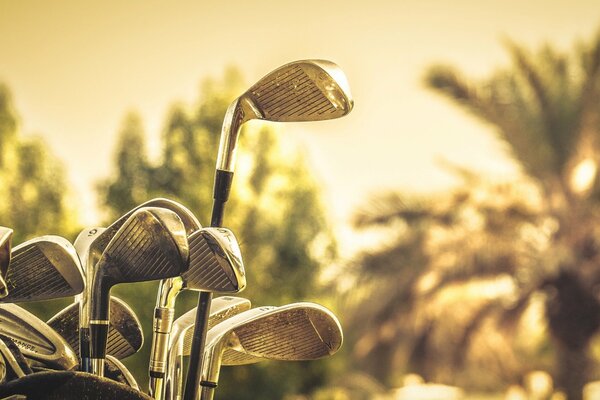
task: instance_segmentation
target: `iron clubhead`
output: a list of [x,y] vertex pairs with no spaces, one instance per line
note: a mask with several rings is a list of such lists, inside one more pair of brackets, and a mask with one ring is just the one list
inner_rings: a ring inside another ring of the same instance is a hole
[[231,230],[224,228],[204,228],[195,232],[188,237],[190,248],[190,267],[181,275],[186,289],[208,291],[218,293],[238,293],[246,287],[246,278],[240,249],[237,241]]
[[0,300],[0,302],[11,303],[45,300],[73,296],[82,292],[85,286],[82,269],[78,256],[72,244],[65,239],[58,236],[49,235],[39,237],[25,242],[11,250],[11,259],[6,276],[6,281],[8,289],[8,295]]
[[[119,298],[115,296],[111,296],[110,303],[110,312],[109,317],[110,327],[107,342],[107,354],[115,358],[122,359],[131,356],[141,349],[143,342],[143,333],[141,324],[138,318],[129,305]],[[78,357],[80,356],[79,351],[79,322],[80,312],[78,303],[73,303],[60,311],[54,316],[47,321],[47,324],[63,337],[75,351]]]
[[329,356],[338,351],[343,341],[342,329],[338,320],[333,313],[324,307],[313,303],[301,302],[278,307],[262,307],[246,311],[222,322],[214,327],[208,332],[206,349],[204,355],[205,361],[203,373],[204,381],[216,386],[221,365],[242,365],[267,360],[295,361],[306,360],[313,360]]
[[26,310],[14,304],[0,304],[0,334],[7,336],[15,343],[27,360],[34,362],[43,367],[61,370],[71,370],[78,366],[78,360],[74,351],[68,343],[56,332],[44,322]]
[[6,282],[6,277],[11,258],[12,238],[13,234],[13,230],[9,228],[0,226],[0,298],[5,298],[8,294],[8,290]]
[[327,120],[342,117],[350,112],[354,104],[346,76],[339,66],[327,60],[300,60],[283,65],[265,76],[232,103],[227,110],[223,125],[217,163],[217,169],[233,172],[237,139],[242,124],[253,119],[278,122],[294,122]]
[[90,333],[91,349],[92,368],[96,374],[102,374],[109,323],[108,318],[110,289],[116,284],[149,281],[169,278],[180,275],[188,268],[189,249],[185,228],[179,216],[174,212],[163,208],[145,207],[134,212],[120,228],[105,248],[94,272],[90,294]]

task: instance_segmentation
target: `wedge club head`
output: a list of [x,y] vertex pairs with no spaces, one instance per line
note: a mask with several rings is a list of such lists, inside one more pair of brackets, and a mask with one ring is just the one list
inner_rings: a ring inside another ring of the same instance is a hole
[[242,365],[267,360],[296,361],[305,360],[314,360],[332,355],[341,347],[343,336],[339,322],[333,313],[319,304],[301,302],[278,307],[262,307],[246,311],[222,322],[211,329],[207,335],[207,344],[204,356],[205,361],[204,378],[200,383],[202,387],[202,399],[211,399],[218,380],[220,365]]
[[[221,227],[223,223],[224,208],[229,196],[233,177],[238,136],[242,125],[247,121],[255,119],[278,122],[317,121],[338,118],[348,114],[352,109],[354,104],[346,76],[336,64],[325,60],[302,60],[286,64],[268,74],[230,104],[225,116],[222,129],[216,166],[211,221],[211,227]],[[202,367],[202,357],[206,335],[205,331],[211,299],[211,293],[201,293],[198,300],[197,315],[192,344],[193,348],[185,388],[184,400],[195,400],[198,396],[197,381],[201,379]]]
[[147,207],[135,211],[119,229],[107,245],[94,271],[89,301],[90,317],[90,345],[92,365],[92,372],[100,376],[103,372],[109,323],[109,302],[110,290],[115,284],[139,282],[164,279],[177,276],[184,272],[188,267],[189,249],[185,229],[180,217],[172,211],[163,208]]
[[[123,359],[132,355],[139,351],[143,344],[143,333],[141,324],[138,318],[129,305],[119,298],[115,296],[111,296],[110,301],[110,313],[109,317],[110,327],[107,342],[107,354],[118,359]],[[79,320],[80,312],[78,303],[73,303],[60,311],[54,316],[47,321],[47,324],[63,337],[75,351],[79,358]]]
[[156,198],[145,202],[136,207],[125,214],[106,228],[98,227],[92,227],[84,229],[76,239],[74,244],[79,255],[85,272],[87,290],[75,299],[80,305],[81,316],[80,323],[80,349],[82,357],[82,368],[86,371],[91,371],[91,365],[85,365],[84,360],[89,360],[89,304],[88,304],[92,282],[93,271],[96,265],[109,242],[114,236],[119,229],[132,214],[138,210],[145,207],[158,207],[173,211],[179,216],[185,227],[186,232],[188,235],[201,227],[197,219],[189,209],[177,202],[163,198]]
[[8,295],[1,299],[0,302],[9,303],[24,302],[44,300],[73,296],[82,292],[85,284],[81,265],[77,254],[72,244],[65,239],[58,236],[49,235],[39,237],[25,242],[13,248],[11,252],[11,259],[6,276],[6,282],[8,289]]

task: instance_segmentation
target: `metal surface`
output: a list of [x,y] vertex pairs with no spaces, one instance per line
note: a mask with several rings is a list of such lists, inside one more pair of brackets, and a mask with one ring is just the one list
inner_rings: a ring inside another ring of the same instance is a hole
[[28,369],[24,359],[22,359],[22,354],[20,354],[21,362],[17,359],[17,355],[11,350],[8,344],[4,342],[4,340],[0,339],[0,355],[2,359],[4,368],[4,376],[2,381],[20,378],[26,375],[32,371],[29,370],[27,371],[24,369]]
[[8,288],[6,282],[6,277],[11,258],[11,253],[13,230],[6,227],[0,226],[0,298],[5,298],[8,294]]
[[268,74],[237,99],[229,106],[223,124],[217,162],[217,169],[229,171],[233,171],[235,162],[235,149],[241,125],[250,120],[254,119],[278,122],[298,122],[327,120],[341,117],[349,113],[353,107],[353,101],[348,82],[342,70],[334,63],[324,60],[302,60],[286,64]]
[[47,368],[63,370],[73,370],[78,364],[78,360],[74,351],[68,343],[56,332],[44,322],[26,310],[14,304],[0,304],[0,333],[10,338],[18,347],[26,359],[39,365]]
[[[195,319],[196,310],[192,309],[182,315],[175,321],[169,345],[166,367],[166,376],[164,384],[164,398],[162,392],[160,398],[170,399],[181,398],[181,393],[183,374],[183,357],[189,355],[191,348],[192,330]],[[211,305],[210,316],[208,325],[209,329],[223,321],[251,308],[251,304],[250,300],[239,297],[227,296],[223,296],[214,299]]]
[[324,307],[313,303],[302,302],[279,307],[262,307],[246,311],[222,322],[214,327],[208,332],[204,360],[203,378],[201,382],[203,389],[203,399],[211,397],[213,390],[217,385],[221,365],[242,365],[267,360],[296,361],[317,359],[332,355],[340,349],[343,339],[342,330],[338,320],[333,313]]
[[[141,324],[137,316],[127,303],[115,296],[111,296],[109,318],[110,326],[107,343],[107,354],[118,359],[122,359],[130,356],[136,353],[143,346],[143,333]],[[48,320],[47,324],[63,337],[75,351],[78,357],[80,356],[79,351],[79,317],[80,315],[79,304],[73,303],[57,313],[57,314]]]
[[179,275],[188,268],[189,249],[185,229],[179,216],[172,211],[163,208],[145,207],[134,212],[119,229],[104,250],[95,268],[89,300],[90,334],[90,358],[92,362],[92,372],[99,375],[103,373],[102,361],[105,355],[108,330],[109,295],[111,287],[116,284],[138,282],[163,279]]
[[5,303],[22,302],[45,300],[73,296],[82,292],[84,288],[84,281],[82,269],[78,256],[72,244],[65,239],[58,236],[49,235],[39,237],[25,242],[11,250],[11,259],[6,276],[6,282],[9,294],[0,301]]

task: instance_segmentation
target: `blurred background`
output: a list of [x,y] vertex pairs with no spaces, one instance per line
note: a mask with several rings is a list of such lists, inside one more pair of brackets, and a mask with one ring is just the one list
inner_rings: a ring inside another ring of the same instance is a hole
[[[346,332],[343,350],[330,359],[307,363],[270,363],[223,369],[218,399],[600,399],[600,196],[600,10],[592,0],[544,1],[405,0],[272,2],[267,0],[218,2],[162,1],[46,2],[0,0],[0,225],[15,229],[14,245],[39,235],[58,234],[72,241],[85,226],[106,226],[125,212],[153,197],[167,197],[188,206],[206,226],[209,222],[213,175],[221,124],[228,104],[269,71],[294,59],[321,58],[336,62],[348,75],[356,108],[344,119],[315,123],[280,124],[246,123],[239,147],[236,179],[224,222],[240,240],[249,281],[244,295],[256,305],[280,305],[297,301],[316,301],[334,310]],[[132,305],[149,335],[157,284],[119,286],[112,291]],[[124,361],[145,388],[150,336],[141,352]],[[50,317],[72,300],[27,304],[42,320]],[[196,305],[196,295],[184,293],[178,302],[178,314]]]

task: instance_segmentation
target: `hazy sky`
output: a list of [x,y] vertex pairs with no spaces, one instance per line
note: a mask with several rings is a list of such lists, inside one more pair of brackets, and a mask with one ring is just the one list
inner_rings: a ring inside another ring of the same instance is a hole
[[[24,1],[0,0],[0,80],[10,86],[21,118],[23,132],[41,134],[66,165],[76,193],[86,207],[91,207],[92,182],[108,175],[117,130],[126,111],[136,109],[142,116],[147,130],[155,144],[169,106],[176,101],[196,101],[200,81],[207,76],[219,77],[228,64],[241,68],[249,85],[277,66],[296,59],[325,58],[341,65],[350,80],[356,107],[349,116],[339,120],[286,126],[284,138],[306,148],[317,174],[325,186],[325,196],[337,222],[344,223],[355,207],[366,203],[369,193],[384,189],[432,190],[451,182],[436,160],[443,158],[495,174],[508,174],[513,170],[488,127],[478,124],[437,96],[425,90],[421,82],[424,67],[438,61],[448,62],[475,76],[484,76],[508,61],[500,39],[507,36],[534,49],[548,40],[566,50],[577,39],[589,39],[600,27],[600,8],[597,1],[487,0],[385,0],[232,1]],[[91,213],[85,223],[97,224]],[[343,242],[346,249],[352,246],[351,240]]]

